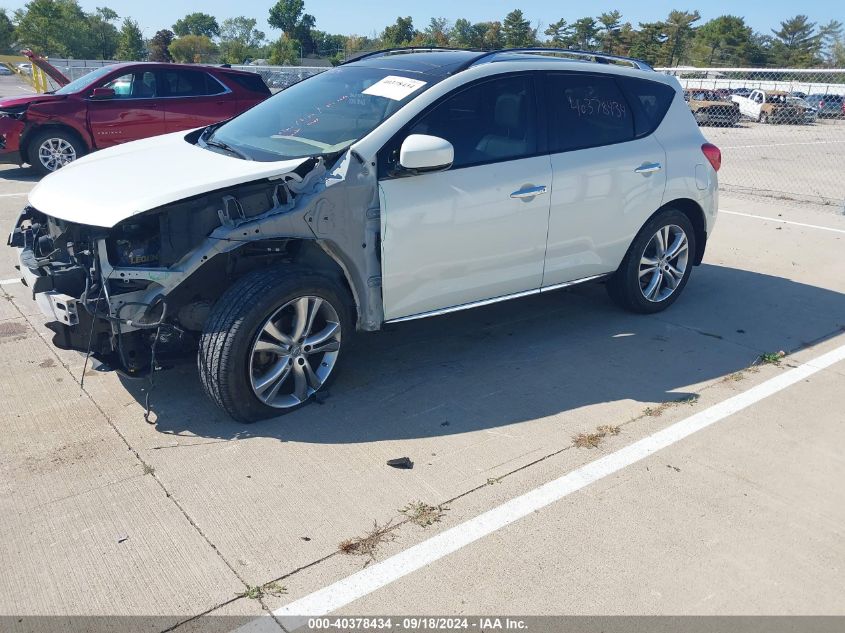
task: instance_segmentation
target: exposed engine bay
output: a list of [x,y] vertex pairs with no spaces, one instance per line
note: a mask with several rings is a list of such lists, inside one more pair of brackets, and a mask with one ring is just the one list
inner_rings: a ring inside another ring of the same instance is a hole
[[30,207],[23,210],[9,238],[9,245],[18,249],[21,275],[43,313],[54,320],[49,324],[57,347],[89,353],[96,359],[133,377],[147,375],[156,363],[192,355],[209,311],[234,281],[253,270],[287,263],[329,271],[347,284],[358,311],[357,328],[367,330],[380,329],[382,318],[378,193],[374,168],[349,150],[335,156],[305,159],[295,171],[182,200],[128,218],[109,228],[69,222]]

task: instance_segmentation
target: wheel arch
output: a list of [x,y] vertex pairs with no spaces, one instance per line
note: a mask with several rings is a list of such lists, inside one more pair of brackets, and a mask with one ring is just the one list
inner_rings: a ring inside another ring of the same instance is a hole
[[43,132],[51,130],[61,131],[74,137],[81,142],[86,153],[92,152],[92,146],[84,136],[72,126],[63,123],[55,122],[50,122],[33,126],[26,130],[22,136],[20,146],[21,156],[24,161],[31,164],[29,153],[31,140]]
[[230,250],[217,254],[206,261],[168,294],[169,301],[176,308],[200,300],[210,301],[212,305],[235,283],[244,276],[254,271],[265,267],[282,264],[322,273],[336,280],[347,292],[356,326],[360,317],[358,295],[345,267],[315,241],[314,239],[296,238],[274,238],[245,242]]
[[693,265],[700,265],[703,259],[707,241],[707,236],[706,223],[704,211],[699,203],[689,198],[678,198],[665,203],[643,223],[643,226],[655,216],[659,213],[667,209],[675,209],[685,214],[689,219],[694,228],[695,234],[696,251]]

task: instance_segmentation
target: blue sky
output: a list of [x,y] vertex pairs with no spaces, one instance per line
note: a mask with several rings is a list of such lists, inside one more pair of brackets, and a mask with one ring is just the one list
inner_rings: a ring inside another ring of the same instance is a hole
[[[680,2],[676,0],[651,0],[647,2],[628,0],[614,0],[600,4],[560,3],[538,0],[494,0],[457,2],[453,0],[397,1],[389,2],[374,0],[306,0],[306,11],[316,16],[318,29],[334,33],[370,35],[375,31],[379,32],[399,15],[412,15],[416,28],[423,28],[432,16],[444,17],[452,21],[463,16],[472,21],[501,20],[511,9],[520,8],[535,26],[539,20],[544,26],[561,18],[571,21],[588,14],[597,15],[602,12],[617,9],[623,13],[623,20],[634,22],[662,20],[672,9],[698,9],[704,21],[725,13],[740,14],[756,30],[767,33],[782,20],[799,12],[807,14],[812,20],[822,24],[834,18],[845,22],[845,10],[841,1],[827,0],[809,0],[797,3],[792,0],[744,0],[704,0]],[[259,20],[259,27],[269,35],[276,35],[265,23],[269,8],[275,0],[205,0],[201,2],[189,2],[152,0],[80,0],[85,11],[93,11],[96,6],[110,6],[122,16],[129,16],[139,21],[147,37],[160,28],[169,28],[175,20],[189,12],[202,11],[215,15],[219,21],[227,17],[245,15]],[[12,11],[25,5],[26,0],[0,0],[0,6]]]

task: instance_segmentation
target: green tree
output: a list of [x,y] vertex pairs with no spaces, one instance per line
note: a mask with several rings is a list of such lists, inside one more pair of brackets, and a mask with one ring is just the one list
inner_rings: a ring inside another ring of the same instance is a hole
[[174,40],[174,33],[168,29],[163,29],[156,32],[149,42],[149,51],[148,55],[149,61],[160,62],[172,62],[173,58],[168,49]]
[[806,15],[798,15],[781,22],[780,30],[772,30],[774,37],[771,49],[774,64],[790,67],[794,66],[805,67],[816,63],[821,48],[821,36],[815,31],[816,23],[810,21]]
[[666,44],[668,48],[668,65],[671,66],[680,63],[683,59],[689,43],[695,34],[695,27],[692,25],[700,19],[700,15],[698,11],[693,12],[672,10],[664,23],[667,39]]
[[473,26],[471,22],[464,18],[460,18],[455,21],[450,34],[450,45],[459,48],[472,48],[474,36]]
[[280,0],[270,9],[268,22],[271,27],[281,30],[286,35],[290,38],[294,36],[296,28],[299,24],[304,12],[304,0]]
[[93,54],[90,38],[88,17],[82,10],[76,0],[31,0],[21,9],[15,10],[13,22],[17,25],[15,39],[22,48],[31,48],[37,53],[61,57],[78,57],[83,58]]
[[487,22],[476,23],[473,27],[478,29],[478,36],[481,42],[480,48],[487,50],[494,50],[503,48],[505,44],[502,22],[497,21]]
[[653,65],[661,65],[665,63],[664,50],[664,46],[667,40],[666,27],[663,22],[651,22],[649,23],[639,23],[639,29],[633,35],[629,55],[636,58],[644,60]]
[[273,65],[299,65],[301,60],[300,53],[300,43],[296,40],[291,39],[287,35],[283,35],[270,46],[270,53],[268,61]]
[[613,54],[615,51],[616,43],[620,31],[621,23],[621,13],[617,10],[613,10],[615,11],[602,13],[598,18],[598,21],[601,25],[601,40],[602,50],[607,53]]
[[223,21],[220,30],[220,46],[221,60],[227,63],[242,64],[246,58],[254,56],[255,51],[261,46],[265,38],[265,34],[256,28],[257,19],[240,16],[233,18],[229,18]]
[[0,54],[10,53],[14,39],[14,27],[5,9],[0,9]]
[[315,29],[311,31],[311,35],[315,50],[321,56],[340,56],[338,61],[342,60],[342,53],[346,50],[347,43],[350,38],[344,35],[335,34],[331,34]]
[[821,55],[827,65],[837,67],[832,63],[835,56],[835,51],[838,44],[842,45],[843,25],[841,21],[831,19],[828,23],[819,27],[820,48]]
[[693,42],[694,62],[703,63],[709,66],[716,64],[728,66],[738,66],[747,63],[749,58],[753,40],[753,32],[751,27],[747,26],[743,18],[730,15],[724,15],[711,20],[698,28]]
[[170,44],[169,49],[170,54],[175,61],[181,63],[208,63],[217,52],[217,47],[207,35],[195,35],[189,34],[176,39]]
[[426,43],[433,46],[439,46],[444,47],[449,45],[451,30],[447,18],[436,18],[432,17],[430,21],[429,25],[424,32]]
[[118,14],[113,10],[107,7],[98,7],[94,14],[88,15],[89,28],[92,46],[96,48],[98,58],[103,59],[112,59],[115,55],[119,41],[119,33],[113,22],[119,18]]
[[220,28],[216,19],[214,16],[200,12],[195,12],[189,14],[178,20],[173,26],[173,32],[178,36],[183,37],[188,35],[203,36],[211,39],[220,35]]
[[583,50],[589,50],[595,48],[596,41],[599,31],[595,20],[591,17],[585,17],[577,20],[573,25],[573,40],[572,44],[577,48]]
[[572,26],[565,19],[561,18],[556,22],[549,24],[548,28],[545,29],[544,34],[550,37],[550,43],[557,47],[567,47],[573,42],[572,33]]
[[116,55],[118,60],[137,61],[145,59],[146,55],[145,45],[143,35],[137,21],[127,17],[124,19],[120,34]]
[[529,20],[525,19],[521,10],[517,9],[507,14],[502,25],[502,30],[505,46],[510,48],[517,47],[526,47],[534,45],[536,40],[536,33],[532,28]]
[[416,34],[411,17],[398,17],[395,23],[386,27],[381,34],[382,45],[386,48],[393,47],[397,47],[409,44],[414,38]]

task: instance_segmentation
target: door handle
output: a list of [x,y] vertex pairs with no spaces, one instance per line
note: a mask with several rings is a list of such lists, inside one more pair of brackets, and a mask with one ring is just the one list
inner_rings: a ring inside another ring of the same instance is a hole
[[523,188],[510,194],[510,198],[518,199],[531,198],[543,194],[547,193],[547,188],[545,185],[530,187]]
[[656,172],[662,170],[662,165],[659,163],[644,163],[639,167],[635,169],[635,173],[644,174],[648,174]]

